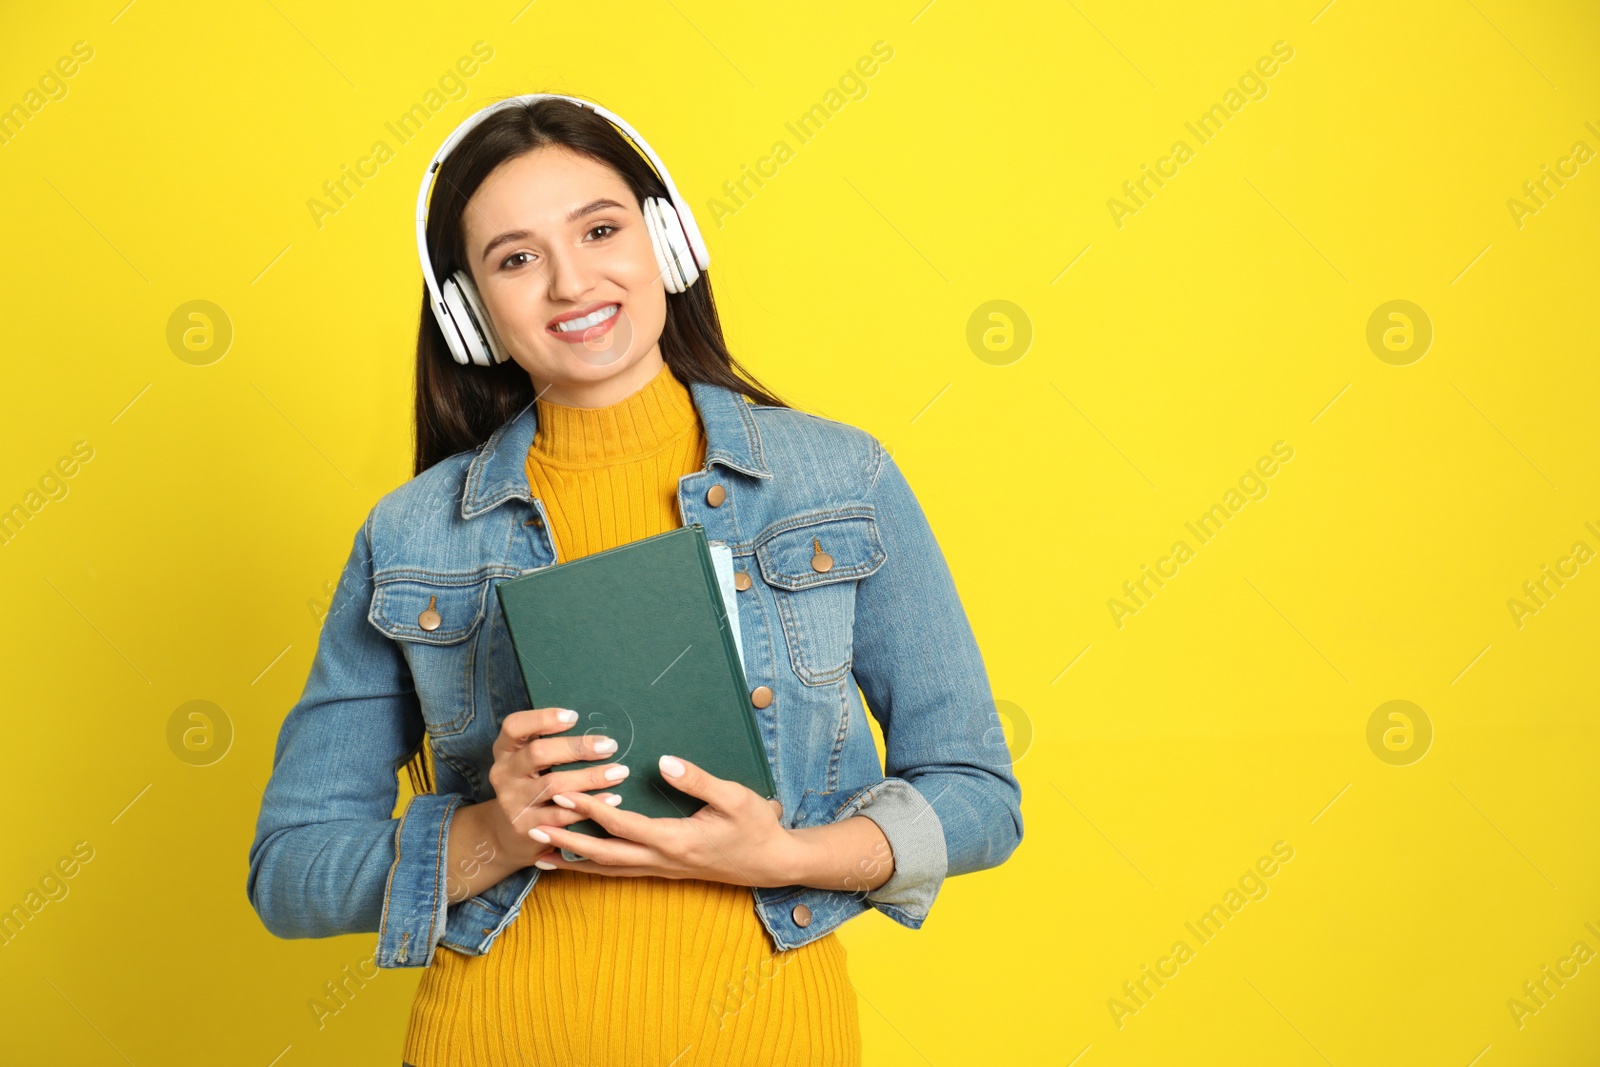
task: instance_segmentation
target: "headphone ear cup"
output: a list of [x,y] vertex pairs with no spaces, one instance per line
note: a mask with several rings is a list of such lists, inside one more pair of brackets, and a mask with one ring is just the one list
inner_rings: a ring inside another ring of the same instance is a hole
[[667,288],[672,292],[684,292],[697,281],[700,272],[679,216],[671,202],[663,198],[651,198],[648,202],[647,218],[653,213],[652,241],[657,247],[658,264],[664,260],[671,268],[670,275],[672,282]]
[[658,267],[658,273],[663,280],[666,291],[670,293],[682,292],[681,281],[675,269],[659,215],[658,200],[654,198],[646,198],[643,205],[643,213],[651,245]]
[[661,199],[659,203],[661,208],[661,223],[670,248],[677,260],[684,291],[694,285],[700,274],[686,230],[671,200]]
[[[464,352],[474,364],[487,367],[504,361],[508,358],[494,329],[492,320],[466,271],[457,270],[446,283],[443,290],[444,300],[451,313],[452,320],[461,332]],[[456,361],[464,364],[468,361],[459,354]]]
[[447,277],[440,289],[441,303],[445,309],[442,314],[435,307],[435,316],[450,353],[457,364],[466,365],[472,362],[467,345],[460,330],[460,323],[466,319],[466,313],[454,279]]

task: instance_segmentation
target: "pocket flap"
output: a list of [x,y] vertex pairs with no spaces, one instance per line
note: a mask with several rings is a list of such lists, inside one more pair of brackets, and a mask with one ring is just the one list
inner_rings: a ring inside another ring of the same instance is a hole
[[[879,541],[875,516],[869,511],[854,514],[834,515],[787,527],[766,537],[756,545],[755,551],[763,577],[768,584],[785,590],[796,591],[834,582],[857,579],[875,572],[887,557]],[[818,570],[814,563],[819,551],[832,559],[826,570]]]
[[[488,582],[482,575],[436,576],[427,579],[404,577],[377,577],[368,620],[382,632],[393,639],[436,645],[447,645],[462,641],[474,631],[483,618]],[[438,615],[438,625],[431,629],[423,627],[424,613],[430,610]]]

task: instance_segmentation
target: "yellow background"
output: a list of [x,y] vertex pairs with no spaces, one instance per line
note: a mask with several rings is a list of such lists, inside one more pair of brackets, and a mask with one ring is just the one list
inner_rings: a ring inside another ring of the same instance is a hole
[[[1506,1002],[1600,927],[1595,656],[1600,566],[1591,562],[1519,629],[1506,602],[1600,525],[1595,355],[1600,163],[1590,162],[1520,228],[1506,203],[1581,140],[1600,151],[1595,9],[1578,3],[1076,4],[856,3],[782,11],[719,2],[407,4],[349,12],[295,0],[238,6],[115,1],[11,10],[0,38],[0,105],[15,102],[79,39],[95,54],[0,152],[8,358],[0,508],[19,503],[80,439],[94,455],[0,552],[9,734],[0,759],[8,836],[0,860],[0,907],[10,910],[81,840],[94,856],[0,953],[0,997],[16,1062],[395,1064],[417,971],[385,971],[319,1027],[308,1002],[372,953],[374,935],[282,942],[264,931],[245,897],[246,855],[279,726],[308,673],[325,596],[371,503],[409,476],[411,367],[419,292],[412,214],[419,173],[448,130],[482,104],[513,92],[575,91],[619,111],[651,139],[704,223],[731,348],[796,405],[867,428],[892,446],[940,535],[1009,719],[1024,793],[1025,841],[1002,868],[949,881],[919,933],[872,913],[844,926],[870,1064],[1572,1064],[1600,1058],[1600,962],[1591,961],[1519,1029]],[[1135,615],[1116,625],[1106,605],[1280,439],[1295,457]],[[222,307],[235,333],[228,352],[206,367],[181,362],[165,338],[173,310],[200,298]],[[1395,367],[1367,347],[1368,317],[1395,298],[1421,306],[1435,334],[1423,359]],[[1435,734],[1422,760],[1396,767],[1367,747],[1368,717],[1396,698],[1419,705]],[[409,145],[384,130],[480,39],[495,53]],[[1279,840],[1295,855],[1207,946],[1185,931]],[[967,345],[968,318],[991,299],[1014,302],[1032,325],[1031,348],[988,362]],[[784,130],[881,39],[894,54],[807,145]],[[1280,40],[1295,52],[1208,144],[1184,130]],[[233,738],[208,766],[180,760],[168,724],[193,699],[220,706]],[[382,137],[397,154],[320,229],[305,204]],[[718,229],[707,202],[782,137],[796,150],[774,178]],[[1119,228],[1106,203],[1182,137],[1196,155]],[[1107,1002],[1183,938],[1195,957],[1119,1028]]]

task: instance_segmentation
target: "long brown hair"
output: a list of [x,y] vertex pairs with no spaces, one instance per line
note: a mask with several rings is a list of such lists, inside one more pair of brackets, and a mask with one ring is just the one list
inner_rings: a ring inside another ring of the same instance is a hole
[[[545,99],[500,108],[468,132],[442,164],[430,195],[426,227],[428,254],[440,285],[457,269],[468,270],[462,219],[467,202],[493,170],[507,160],[546,146],[561,146],[606,165],[619,174],[642,205],[646,197],[670,198],[665,185],[643,155],[607,120],[588,109],[563,99]],[[534,400],[533,385],[526,371],[512,360],[489,368],[455,363],[429,305],[430,297],[424,284],[416,352],[414,475],[422,472],[446,457],[482,446],[496,430]],[[748,372],[729,352],[716,308],[709,273],[705,271],[685,293],[668,293],[659,349],[672,374],[682,383],[704,382],[723,386],[766,406],[791,407]],[[405,765],[414,793],[433,792],[432,760],[425,737]]]

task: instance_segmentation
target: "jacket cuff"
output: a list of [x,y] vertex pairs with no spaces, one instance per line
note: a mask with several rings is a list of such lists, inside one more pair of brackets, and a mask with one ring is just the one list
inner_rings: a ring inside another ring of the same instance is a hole
[[923,924],[947,873],[947,850],[941,821],[932,806],[908,780],[890,776],[862,791],[840,813],[839,820],[858,814],[871,818],[882,830],[893,852],[895,873],[883,885],[864,894],[867,901],[901,924],[916,930]]
[[467,799],[458,793],[416,795],[408,804],[395,831],[395,856],[386,885],[375,962],[380,968],[425,967],[431,963],[437,943],[446,930],[448,895],[446,883],[448,859],[448,834],[454,811]]

